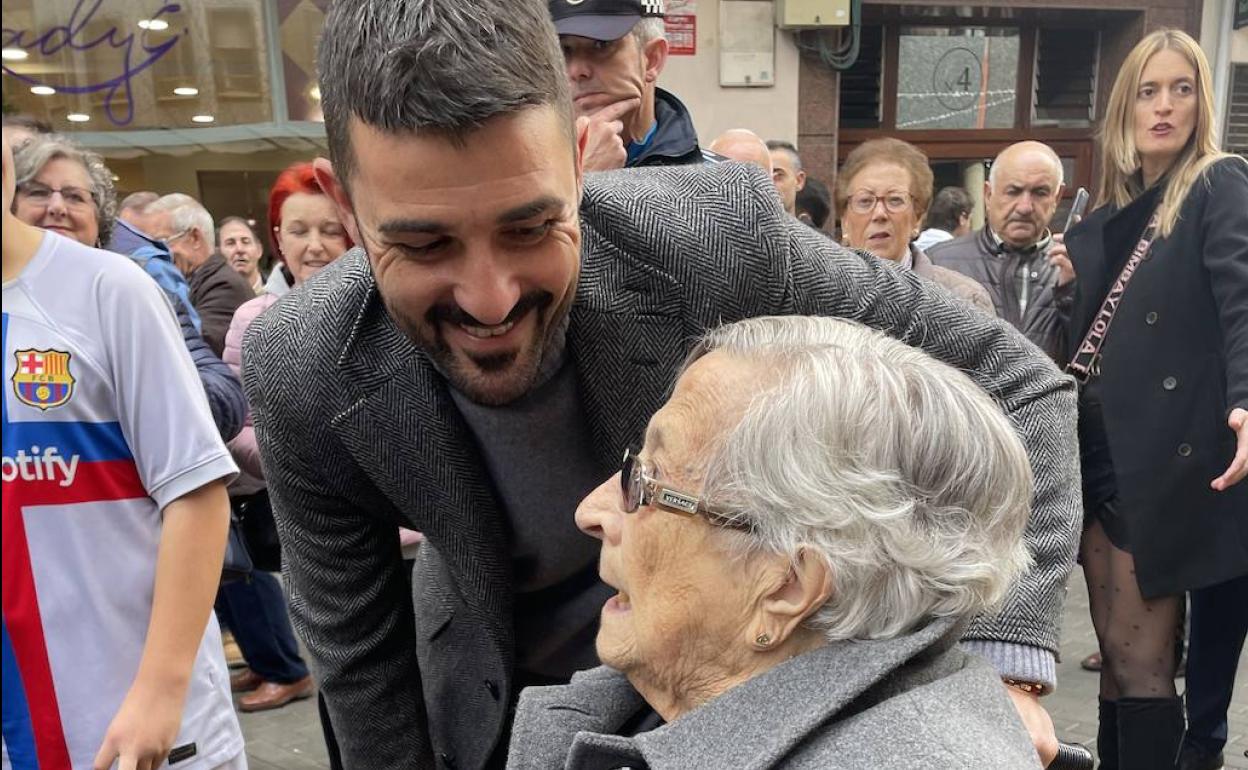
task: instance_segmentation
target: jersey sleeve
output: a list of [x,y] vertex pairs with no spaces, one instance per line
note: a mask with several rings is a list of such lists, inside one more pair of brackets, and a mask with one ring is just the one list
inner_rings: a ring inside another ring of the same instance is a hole
[[191,358],[185,346],[170,303],[158,286],[139,268],[127,262],[99,276],[96,283],[98,322],[105,348],[117,402],[118,419],[147,492],[162,510],[171,502],[214,480],[230,481],[238,472],[213,422],[207,399]]

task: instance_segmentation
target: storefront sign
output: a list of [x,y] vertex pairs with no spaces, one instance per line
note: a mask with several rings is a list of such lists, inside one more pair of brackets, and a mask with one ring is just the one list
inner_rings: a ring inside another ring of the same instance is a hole
[[696,55],[696,17],[691,15],[683,16],[665,16],[665,23],[666,36],[669,46],[668,55]]
[[[160,60],[181,40],[183,34],[173,34],[158,45],[148,46],[145,41],[136,43],[136,35],[113,26],[98,31],[86,32],[104,0],[78,0],[66,23],[48,27],[42,30],[15,29],[4,27],[0,37],[4,49],[23,49],[32,60],[42,57],[53,57],[65,49],[82,52],[109,49],[120,55],[120,70],[92,72],[86,85],[54,84],[57,92],[69,94],[105,93],[104,108],[109,119],[118,126],[130,125],[135,115],[131,87],[133,78]],[[38,75],[20,73],[6,64],[3,68],[4,73],[31,86],[53,85],[42,81]],[[148,18],[154,20],[165,14],[176,13],[182,9],[177,4],[165,4]],[[121,107],[115,103],[120,99]]]
[[696,54],[696,0],[668,0],[664,17],[666,37],[669,45],[669,55],[686,55],[691,56]]

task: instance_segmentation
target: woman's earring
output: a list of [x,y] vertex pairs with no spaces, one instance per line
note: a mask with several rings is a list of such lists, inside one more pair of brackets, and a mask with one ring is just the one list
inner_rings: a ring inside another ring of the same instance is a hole
[[765,632],[758,635],[755,640],[756,645],[764,648],[768,647],[772,642],[772,638]]

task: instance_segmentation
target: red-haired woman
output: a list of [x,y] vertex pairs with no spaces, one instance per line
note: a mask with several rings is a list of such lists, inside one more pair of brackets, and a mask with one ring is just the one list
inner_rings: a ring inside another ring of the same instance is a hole
[[[218,606],[238,642],[249,667],[231,677],[233,691],[248,693],[239,700],[239,709],[246,712],[277,708],[312,694],[312,680],[299,652],[287,613],[286,602],[277,579],[266,571],[280,569],[280,552],[273,541],[269,549],[255,547],[253,538],[253,555],[257,568],[250,582],[227,584],[221,588]],[[317,186],[310,163],[298,163],[281,172],[270,193],[269,218],[274,251],[296,288],[353,246],[330,198]],[[230,487],[231,501],[244,520],[244,527],[271,517],[264,478],[250,414],[243,430],[229,445],[242,474]],[[243,336],[251,322],[278,301],[278,294],[267,292],[239,306],[228,330],[223,358],[237,374],[241,372]]]

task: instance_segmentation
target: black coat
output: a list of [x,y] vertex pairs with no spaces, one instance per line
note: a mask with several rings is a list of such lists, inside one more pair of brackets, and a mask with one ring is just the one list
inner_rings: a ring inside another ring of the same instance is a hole
[[[1196,181],[1181,209],[1181,218],[1169,238],[1158,239],[1128,285],[1102,348],[1102,391],[1105,426],[1140,586],[1145,597],[1173,594],[1248,574],[1248,479],[1222,493],[1211,490],[1210,482],[1224,472],[1235,453],[1235,436],[1226,423],[1232,408],[1248,408],[1248,162],[1230,158],[1214,164]],[[1066,242],[1078,276],[1068,342],[1070,351],[1077,348],[1161,197],[1156,186],[1119,211],[1103,206],[1068,233]]]

